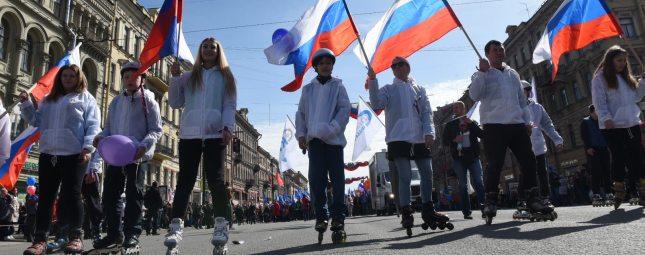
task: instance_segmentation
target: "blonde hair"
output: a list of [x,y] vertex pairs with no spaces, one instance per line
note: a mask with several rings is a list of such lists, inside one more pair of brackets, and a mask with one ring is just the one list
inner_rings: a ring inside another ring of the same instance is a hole
[[197,56],[194,64],[189,82],[193,90],[197,90],[198,86],[202,86],[201,82],[202,80],[202,68],[203,64],[201,51],[204,44],[208,42],[213,42],[217,47],[217,51],[216,64],[220,69],[222,74],[225,81],[225,90],[229,96],[234,96],[236,93],[236,82],[231,70],[223,48],[220,42],[212,37],[208,37],[210,38],[206,38],[200,43]]

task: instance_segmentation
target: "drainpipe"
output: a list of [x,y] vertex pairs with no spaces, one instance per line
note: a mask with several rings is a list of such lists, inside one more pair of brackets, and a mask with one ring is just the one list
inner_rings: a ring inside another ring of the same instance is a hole
[[67,0],[67,9],[65,17],[65,27],[67,30],[72,36],[72,47],[75,47],[77,42],[77,34],[69,27],[69,23],[72,5],[72,0]]

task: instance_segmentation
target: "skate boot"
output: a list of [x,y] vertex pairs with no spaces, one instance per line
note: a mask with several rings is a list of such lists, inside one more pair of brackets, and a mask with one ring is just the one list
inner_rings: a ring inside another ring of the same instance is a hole
[[604,200],[604,204],[600,205],[603,206],[612,206],[614,205],[615,197],[612,193],[607,193]]
[[315,229],[319,234],[318,235],[318,244],[321,244],[322,242],[324,233],[327,229],[328,225],[328,220],[326,219],[322,219],[322,218],[316,220]]
[[486,222],[486,225],[491,225],[493,219],[496,215],[497,209],[497,199],[498,193],[496,192],[490,192],[486,194],[485,202],[484,206],[482,210],[482,214]]
[[592,205],[593,207],[597,207],[604,206],[604,201],[600,194],[594,194],[592,197]]
[[65,250],[65,254],[81,254],[83,251],[83,244],[82,239],[78,237],[73,237],[75,238],[70,238],[69,242],[66,245],[64,249]]
[[546,204],[544,202],[539,196],[539,191],[537,188],[533,188],[526,192],[528,198],[527,203],[527,209],[530,214],[530,221],[546,221],[548,220],[553,221],[557,218],[557,214],[555,213],[554,208],[550,207]]
[[135,235],[127,237],[123,243],[123,255],[138,254],[140,253],[140,247],[139,243],[140,243],[137,235]]
[[639,205],[641,206],[645,206],[645,178],[641,178],[640,180],[639,187]]
[[213,248],[213,255],[223,255],[227,254],[228,249],[227,244],[229,237],[228,230],[228,226],[229,222],[225,218],[221,217],[217,217],[214,221],[214,229],[213,234],[211,239],[211,243],[214,247]]
[[23,252],[23,255],[41,255],[46,253],[47,245],[45,241],[41,241],[39,242],[35,242]]
[[408,205],[409,206],[403,206],[401,209],[401,215],[402,213],[401,221],[402,227],[406,229],[406,233],[408,237],[412,237],[412,228],[414,225],[414,221],[413,212],[412,208]]
[[454,225],[447,221],[451,220],[446,215],[436,212],[436,211],[432,202],[422,204],[422,218],[423,222],[421,226],[423,230],[427,230],[429,228],[434,230],[438,227],[440,230],[444,230],[446,228],[450,230],[454,229]]
[[517,205],[516,210],[512,216],[514,220],[529,220],[530,218],[530,214],[528,211],[526,200],[523,199],[519,201]]
[[614,191],[615,195],[614,196],[614,202],[613,204],[616,211],[620,206],[624,200],[626,195],[625,185],[624,182],[617,182],[617,181],[613,183]]
[[331,225],[330,229],[332,232],[332,241],[334,244],[345,243],[346,241],[346,233],[344,230],[344,221],[339,219],[333,219]]
[[178,246],[182,239],[183,230],[184,224],[183,220],[179,218],[173,218],[169,226],[168,232],[165,237],[164,244],[167,248],[166,255],[171,255],[178,254]]
[[120,247],[123,243],[123,236],[121,235],[109,235],[108,233],[108,235],[94,242],[93,245],[94,249],[105,249],[116,248]]
[[59,251],[64,247],[65,247],[69,240],[66,236],[64,236],[57,238],[56,241],[46,244],[46,249],[47,253],[54,253]]

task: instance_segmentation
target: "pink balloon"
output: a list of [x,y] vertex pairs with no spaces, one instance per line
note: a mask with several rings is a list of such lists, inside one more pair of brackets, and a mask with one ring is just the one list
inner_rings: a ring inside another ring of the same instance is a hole
[[119,167],[127,165],[134,161],[134,159],[136,152],[136,146],[132,140],[128,137],[121,135],[114,135],[101,139],[98,146],[98,151],[101,156],[106,163],[113,166],[119,166]]
[[36,193],[36,189],[35,186],[28,186],[27,189],[27,193],[30,195],[34,195]]

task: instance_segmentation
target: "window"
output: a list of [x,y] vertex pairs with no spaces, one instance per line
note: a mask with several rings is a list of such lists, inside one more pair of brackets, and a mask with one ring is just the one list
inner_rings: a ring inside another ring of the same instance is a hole
[[60,17],[58,18],[62,17],[62,7],[61,0],[53,0],[53,8],[52,10],[55,16]]
[[9,42],[9,37],[11,33],[10,32],[8,22],[4,19],[2,19],[0,23],[0,59],[5,60],[7,59]]
[[31,69],[33,57],[34,45],[33,39],[31,35],[28,35],[23,50],[21,57],[21,70],[27,73],[31,74],[32,70]]
[[141,40],[137,35],[135,38],[135,50],[134,54],[136,60],[137,58],[138,60],[141,49]]
[[562,88],[560,91],[560,95],[561,99],[560,97],[562,103],[562,107],[564,107],[570,104],[569,103],[567,96],[567,93],[565,88]]
[[575,133],[572,124],[569,124],[568,127],[569,131],[570,145],[571,149],[575,148],[576,144]]
[[637,36],[634,24],[633,18],[629,17],[619,18],[619,22],[624,33],[627,38],[636,38]]
[[122,45],[122,41],[119,39],[121,38],[120,33],[121,21],[117,19],[115,22],[114,33],[113,37],[117,45],[121,46]]
[[577,83],[574,83],[573,86],[573,91],[576,101],[578,101],[582,99],[583,97],[583,95]]
[[124,48],[125,52],[130,53],[130,28],[126,27],[124,29]]
[[558,110],[560,108],[557,103],[556,96],[555,94],[551,94],[550,101],[549,103],[553,111]]
[[112,63],[110,65],[110,74],[109,81],[111,84],[111,86],[112,90],[117,91],[118,91],[116,77],[116,64]]

